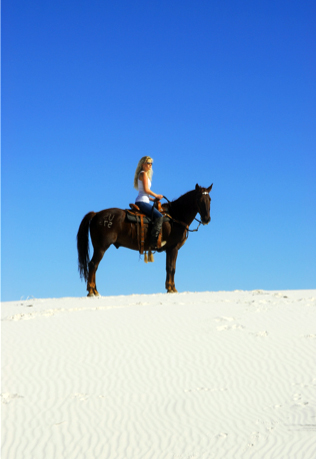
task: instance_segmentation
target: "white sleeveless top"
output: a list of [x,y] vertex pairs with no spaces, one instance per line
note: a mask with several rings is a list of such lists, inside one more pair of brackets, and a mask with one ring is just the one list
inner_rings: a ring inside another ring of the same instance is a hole
[[[150,203],[149,194],[145,193],[143,185],[143,183],[139,178],[138,181],[138,189],[139,193],[135,201],[136,203],[139,202],[143,202]],[[148,182],[149,190],[151,187],[151,181],[148,177]]]

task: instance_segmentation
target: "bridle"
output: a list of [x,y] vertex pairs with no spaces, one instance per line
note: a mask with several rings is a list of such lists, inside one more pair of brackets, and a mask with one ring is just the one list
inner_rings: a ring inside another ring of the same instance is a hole
[[[187,232],[196,232],[198,231],[200,226],[202,223],[202,221],[201,221],[195,217],[194,220],[198,222],[199,224],[196,229],[191,230],[188,225],[175,219],[171,217],[173,221],[180,224],[186,228]],[[163,196],[164,199],[170,204],[171,204],[171,201],[165,196]],[[206,195],[210,194],[206,191],[202,192],[202,195]]]
[[[208,195],[210,194],[206,191],[205,191],[200,194],[202,195]],[[195,219],[198,223],[199,221],[199,227],[200,225],[200,224],[204,223],[202,222],[196,218]],[[198,204],[199,213],[201,214],[199,207],[199,206]]]

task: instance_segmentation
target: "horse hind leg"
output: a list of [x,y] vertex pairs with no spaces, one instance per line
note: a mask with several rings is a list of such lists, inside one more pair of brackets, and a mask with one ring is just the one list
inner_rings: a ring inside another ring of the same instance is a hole
[[100,296],[99,292],[97,291],[96,282],[96,272],[101,261],[104,255],[104,254],[108,247],[104,250],[95,250],[92,258],[89,264],[89,271],[87,285],[88,297],[99,296]]
[[88,297],[99,296],[96,285],[96,273],[97,267],[96,267],[94,262],[91,260],[89,264],[89,272],[87,285]]

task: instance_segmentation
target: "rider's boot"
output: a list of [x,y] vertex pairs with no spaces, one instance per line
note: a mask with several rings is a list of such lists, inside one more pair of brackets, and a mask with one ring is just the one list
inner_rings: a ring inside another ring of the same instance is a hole
[[154,222],[152,227],[150,236],[149,243],[150,247],[153,249],[157,248],[157,241],[162,227],[163,221],[163,217],[158,217]]

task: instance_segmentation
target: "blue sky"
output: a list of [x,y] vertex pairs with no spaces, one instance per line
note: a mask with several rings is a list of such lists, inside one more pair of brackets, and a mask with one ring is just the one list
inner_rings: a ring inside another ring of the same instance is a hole
[[[210,225],[191,235],[179,253],[175,283],[179,291],[203,291],[245,289],[297,289],[316,288],[316,166],[315,1],[180,0],[176,1],[85,1],[7,0],[2,3],[2,84],[1,227],[2,301],[31,297],[85,296],[86,292],[77,272],[76,232],[85,213],[112,207],[126,208],[134,199],[133,178],[138,159],[147,154],[154,158],[153,190],[173,199],[194,188],[196,183],[206,187],[213,183]],[[97,275],[97,286],[102,295],[164,292],[165,254],[155,255],[155,263],[145,265],[136,252],[111,247],[102,260]]]

